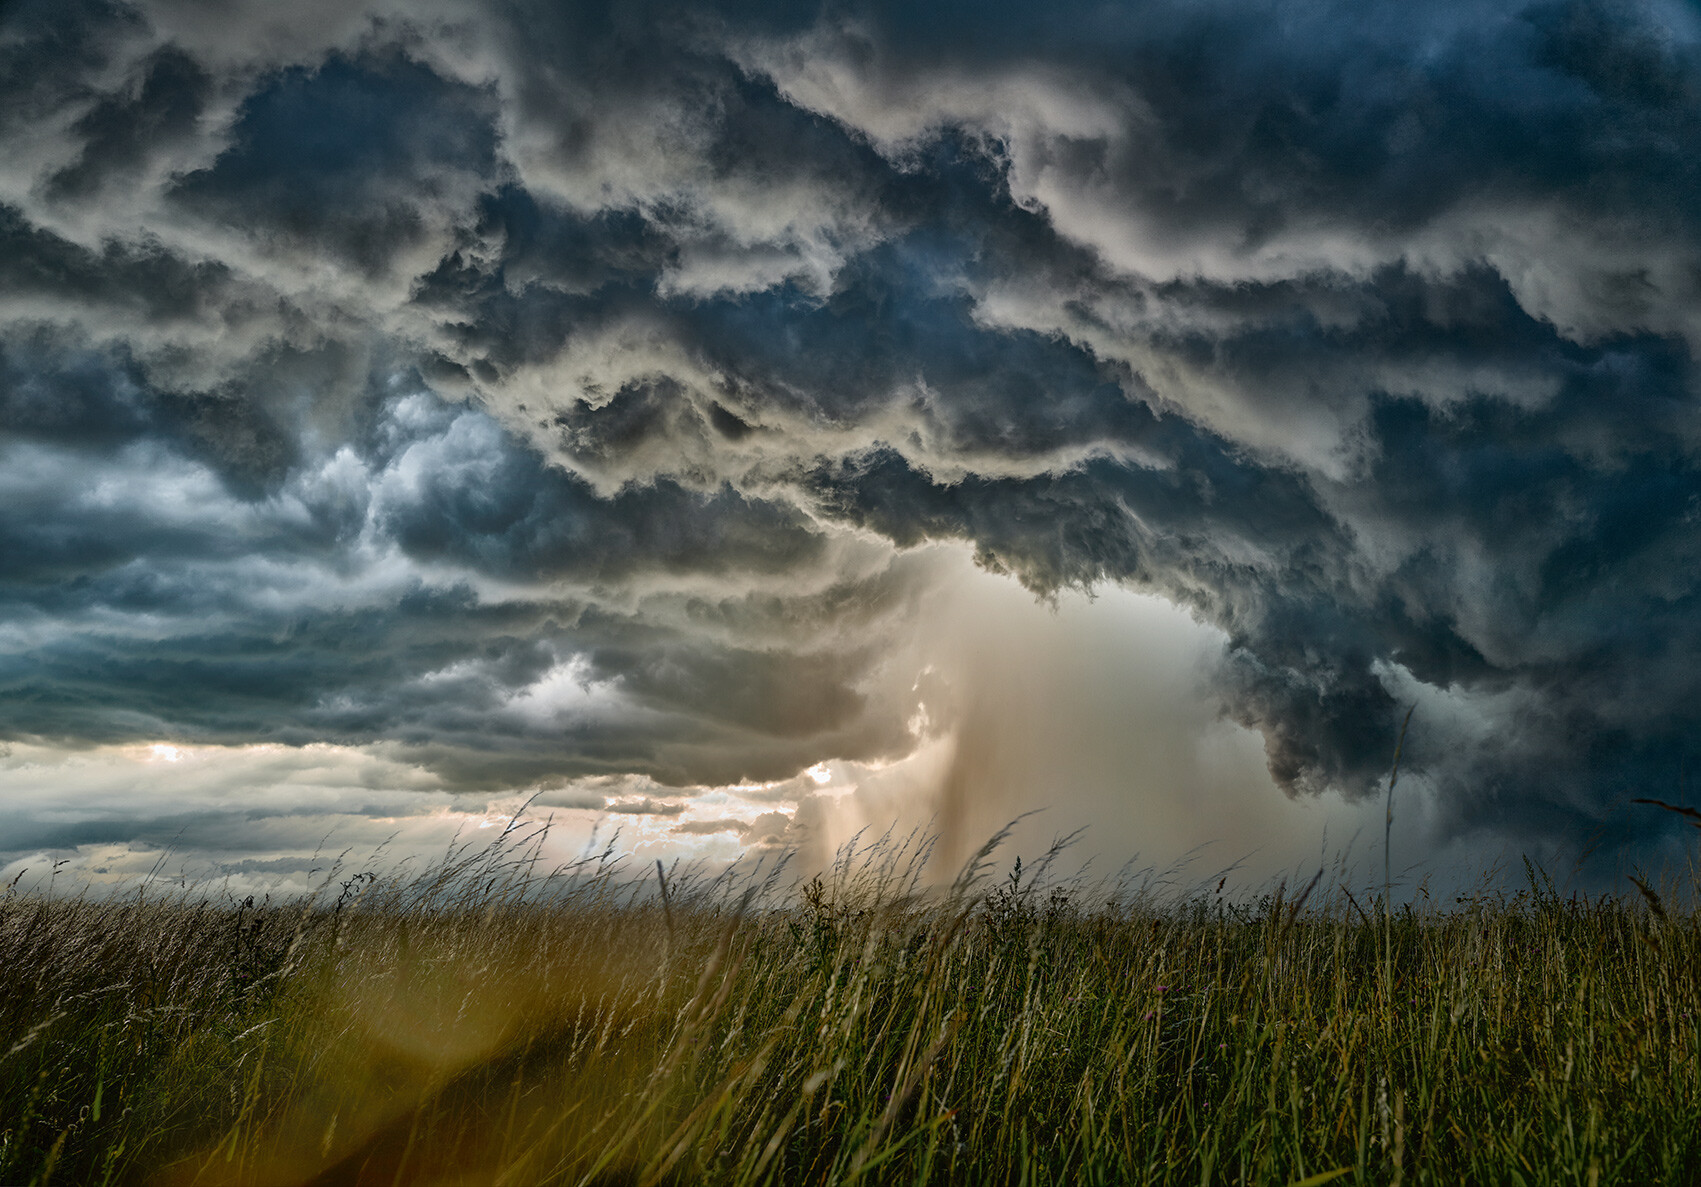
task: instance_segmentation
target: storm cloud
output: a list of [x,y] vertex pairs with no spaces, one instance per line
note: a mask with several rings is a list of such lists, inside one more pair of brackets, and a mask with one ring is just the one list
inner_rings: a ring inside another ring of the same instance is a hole
[[[1629,813],[1628,795],[1683,796],[1701,719],[1701,23],[1691,8],[1661,3],[975,5],[369,4],[25,3],[0,16],[0,733],[25,746],[381,746],[445,795],[636,778],[650,791],[608,800],[677,815],[661,789],[785,781],[828,759],[879,766],[986,727],[970,670],[935,672],[917,606],[955,576],[948,545],[1041,598],[1116,585],[1178,604],[1222,641],[1194,662],[1226,718],[1258,732],[1271,777],[1292,795],[1363,798],[1385,777],[1401,719],[1417,705],[1404,766],[1430,790],[1436,835],[1635,847],[1667,826]],[[681,823],[682,835],[786,833],[721,814]]]

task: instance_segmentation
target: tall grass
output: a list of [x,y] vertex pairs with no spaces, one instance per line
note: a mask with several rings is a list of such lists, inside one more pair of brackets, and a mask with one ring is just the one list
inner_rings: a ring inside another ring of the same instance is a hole
[[1563,899],[1537,875],[1523,894],[1475,898],[1444,912],[1394,911],[1314,886],[1241,904],[1209,892],[1180,900],[1095,896],[1012,871],[992,888],[966,875],[948,895],[917,891],[926,849],[911,837],[847,852],[827,875],[794,888],[775,870],[628,880],[609,854],[558,877],[538,875],[535,850],[501,845],[408,879],[340,875],[307,903],[216,903],[186,891],[93,901],[11,893],[0,913],[0,1182],[95,1184],[1436,1183],[1693,1183],[1701,1163],[1700,952],[1694,915],[1650,899]]

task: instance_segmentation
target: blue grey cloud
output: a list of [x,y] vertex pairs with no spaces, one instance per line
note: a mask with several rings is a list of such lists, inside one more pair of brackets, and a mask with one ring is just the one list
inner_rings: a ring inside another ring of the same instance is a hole
[[1422,706],[1407,762],[1435,787],[1445,830],[1629,843],[1664,822],[1627,816],[1625,793],[1681,794],[1697,727],[1697,354],[1701,331],[1701,30],[1691,9],[1655,3],[1021,6],[481,5],[446,1],[279,14],[264,6],[14,4],[0,18],[0,141],[0,483],[3,730],[70,743],[139,739],[390,742],[467,788],[630,771],[673,784],[787,776],[821,757],[889,758],[914,745],[914,701],[890,645],[929,572],[915,546],[952,539],[1039,594],[1115,582],[1165,595],[1227,634],[1217,687],[1227,713],[1263,733],[1271,771],[1290,791],[1363,796],[1383,774],[1406,705]]

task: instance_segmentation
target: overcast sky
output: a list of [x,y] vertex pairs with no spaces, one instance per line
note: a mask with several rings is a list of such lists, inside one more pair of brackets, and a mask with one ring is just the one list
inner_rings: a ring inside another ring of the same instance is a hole
[[1380,793],[1409,707],[1397,857],[1407,865],[1518,850],[1612,869],[1681,852],[1674,819],[1628,799],[1691,800],[1701,712],[1701,19],[1683,3],[688,4],[17,0],[0,9],[0,738],[0,876],[56,862],[114,877],[172,858],[244,885],[297,885],[317,848],[427,852],[535,797],[569,849],[616,830],[638,857],[829,850],[857,828],[934,823],[954,854],[1030,807],[1034,843],[1081,826],[1101,862],[1196,860],[1274,874],[1382,827]]

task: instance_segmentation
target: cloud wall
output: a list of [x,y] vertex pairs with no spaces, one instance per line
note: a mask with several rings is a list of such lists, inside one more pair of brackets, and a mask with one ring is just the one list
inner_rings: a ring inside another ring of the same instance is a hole
[[[1701,25],[1681,4],[1143,4],[1123,7],[420,4],[159,3],[13,3],[0,17],[0,731],[21,746],[374,745],[458,795],[631,778],[674,789],[785,781],[828,759],[878,768],[986,727],[965,684],[1022,680],[929,662],[919,606],[958,581],[955,547],[1037,595],[1117,586],[1180,606],[1221,643],[1165,670],[1261,739],[1269,776],[1291,795],[1363,798],[1384,774],[1404,708],[1420,706],[1406,761],[1431,794],[1434,835],[1620,847],[1656,843],[1666,823],[1627,812],[1628,794],[1684,795],[1699,723],[1697,351],[1701,333]],[[1152,726],[1162,707],[1090,683],[1056,695]]]

